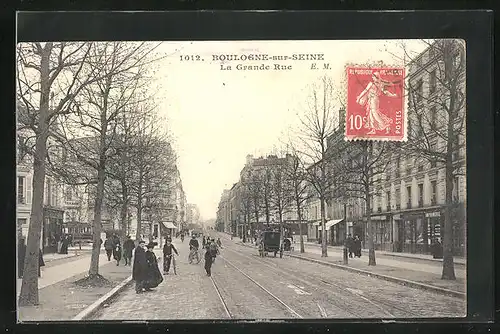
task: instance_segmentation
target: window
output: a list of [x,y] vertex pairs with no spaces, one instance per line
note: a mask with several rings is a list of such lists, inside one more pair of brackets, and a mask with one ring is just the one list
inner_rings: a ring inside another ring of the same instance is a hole
[[421,183],[422,184],[418,184],[418,201],[419,207],[422,207],[423,205],[423,184]]
[[389,191],[387,191],[386,194],[387,207],[387,211],[390,211],[391,209],[391,192]]
[[411,208],[412,199],[411,192],[411,186],[408,186],[407,189],[407,208]]
[[459,200],[459,178],[457,175],[454,179],[453,184],[453,192],[452,190],[453,196],[453,200],[454,202],[458,202]]
[[395,193],[396,208],[399,209],[400,209],[401,205],[401,192],[399,188],[396,188]]
[[401,160],[399,155],[396,159],[395,174],[397,179],[400,175],[400,170]]
[[67,186],[65,190],[65,201],[67,202],[71,202],[72,200],[72,190],[70,186]]
[[24,185],[25,181],[25,177],[23,176],[18,176],[17,195],[18,200],[18,204],[26,204],[25,193],[24,194],[25,189]]
[[436,84],[437,80],[436,75],[436,70],[434,69],[431,73],[430,71],[429,84],[429,93],[432,94],[436,91]]
[[416,102],[419,103],[422,101],[423,97],[423,80],[421,79],[420,78],[417,82],[417,91]]
[[437,181],[433,180],[435,181],[431,181],[431,205],[436,205],[437,201]]
[[437,116],[436,111],[436,106],[432,106],[430,109],[430,127],[431,129],[435,129],[436,127],[436,120]]

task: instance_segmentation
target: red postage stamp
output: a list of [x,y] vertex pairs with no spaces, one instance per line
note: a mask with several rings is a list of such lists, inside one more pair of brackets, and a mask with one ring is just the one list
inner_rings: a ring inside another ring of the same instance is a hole
[[402,141],[406,140],[406,119],[404,91],[404,69],[391,67],[359,67],[349,66],[347,70],[347,104],[345,134],[346,140],[369,140]]

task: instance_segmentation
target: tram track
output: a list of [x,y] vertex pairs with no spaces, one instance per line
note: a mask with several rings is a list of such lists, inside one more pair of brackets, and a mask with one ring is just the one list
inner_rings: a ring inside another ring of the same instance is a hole
[[[253,278],[243,271],[236,266],[233,262],[222,256],[219,256],[227,265],[237,272],[243,276],[250,282],[257,287],[262,291],[274,301],[278,303],[287,313],[291,315],[295,318],[304,318],[300,314],[282,300]],[[210,277],[217,294],[222,305],[228,318],[235,318],[235,312],[231,312],[228,302],[224,299],[223,294],[217,282],[217,275]]]
[[318,288],[325,292],[337,296],[331,301],[337,306],[343,309],[347,309],[351,313],[361,317],[366,318],[366,312],[359,308],[352,306],[353,302],[352,298],[345,296],[346,292],[351,296],[371,305],[381,313],[378,317],[385,318],[412,317],[417,317],[417,314],[404,308],[391,304],[384,300],[378,297],[363,293],[363,295],[348,286],[336,283],[317,277],[313,274],[308,274],[306,278],[304,274],[281,267],[271,264],[269,260],[259,259],[254,258],[234,249],[226,247],[226,249],[252,261],[260,263],[273,270],[286,275],[296,281],[298,281],[311,287]]

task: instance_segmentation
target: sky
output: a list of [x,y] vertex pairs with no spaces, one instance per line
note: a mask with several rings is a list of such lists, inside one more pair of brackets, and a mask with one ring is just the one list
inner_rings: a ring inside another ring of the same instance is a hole
[[[347,63],[361,64],[381,61],[389,65],[400,65],[404,53],[400,41],[375,40],[371,41],[283,41],[165,42],[156,50],[166,57],[160,61],[153,83],[158,92],[159,110],[166,119],[166,125],[173,138],[173,144],[178,156],[178,165],[188,203],[194,203],[199,207],[202,219],[215,219],[218,204],[223,190],[238,182],[240,172],[249,153],[256,157],[269,154],[284,141],[289,133],[298,127],[299,118],[310,95],[312,85],[325,75],[331,78],[339,90],[344,89],[344,68]],[[216,55],[234,55],[265,54],[269,56],[281,56],[297,54],[323,54],[324,60],[227,60],[213,59]],[[424,51],[425,44],[420,41],[405,40],[405,45],[412,53]],[[236,65],[270,65],[268,70],[237,70]],[[291,69],[274,70],[274,64],[291,66]],[[323,69],[325,63],[329,64],[329,69]],[[315,62],[317,69],[311,69]]]

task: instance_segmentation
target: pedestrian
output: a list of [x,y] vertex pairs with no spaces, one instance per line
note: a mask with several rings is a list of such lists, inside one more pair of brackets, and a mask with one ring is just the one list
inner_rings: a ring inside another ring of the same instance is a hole
[[68,254],[68,249],[70,241],[68,236],[66,234],[63,238],[61,243],[60,254]]
[[222,244],[220,238],[217,239],[217,244],[219,248],[222,248]]
[[348,254],[349,258],[353,258],[353,244],[354,240],[351,235],[352,234],[348,234],[348,236],[346,240],[346,247],[348,251],[349,255]]
[[204,235],[202,238],[202,245],[204,249],[206,245],[206,238]]
[[209,245],[209,249],[212,256],[212,263],[214,263],[217,255],[219,252],[217,245],[215,241],[215,239],[211,239],[211,241]]
[[132,271],[132,279],[136,282],[135,287],[136,293],[142,293],[144,289],[144,284],[147,278],[147,272],[148,266],[146,258],[145,241],[140,240],[138,245],[134,251],[134,261]]
[[113,257],[117,262],[117,264],[115,265],[119,266],[120,260],[121,262],[122,254],[122,248],[120,243],[119,242],[114,246],[113,251]]
[[43,252],[40,248],[39,252],[38,271],[38,277],[39,277],[43,276],[41,274],[41,267],[45,266],[43,258]]
[[443,257],[443,248],[441,243],[439,239],[437,238],[435,238],[431,247],[431,251],[434,259],[442,259]]
[[197,264],[198,262],[199,264],[200,260],[198,252],[199,247],[199,243],[194,234],[193,233],[192,238],[189,243],[190,251],[189,258],[189,263],[191,264],[193,260],[193,256],[196,256],[197,260]]
[[125,265],[131,265],[132,253],[133,250],[135,246],[133,241],[131,240],[131,236],[129,235],[128,234],[127,238],[124,243],[123,248],[123,254],[125,262]]
[[179,255],[170,238],[166,239],[166,243],[163,248],[163,274],[168,276],[170,267],[173,254],[174,251],[177,256]]
[[111,261],[111,258],[114,246],[113,241],[112,239],[107,237],[104,243],[104,246],[108,260],[109,261]]
[[353,242],[354,246],[354,256],[360,258],[361,256],[361,241],[358,235],[356,235]]
[[205,263],[204,267],[208,276],[210,277],[211,275],[211,268],[213,261],[212,253],[211,252],[209,248],[207,248],[204,258],[205,259]]
[[145,254],[147,266],[146,271],[146,278],[144,282],[144,287],[145,291],[152,291],[151,289],[156,287],[164,280],[159,269],[157,259],[153,249],[156,244],[157,243],[151,242],[146,246],[147,250]]

